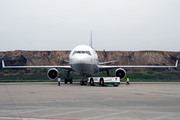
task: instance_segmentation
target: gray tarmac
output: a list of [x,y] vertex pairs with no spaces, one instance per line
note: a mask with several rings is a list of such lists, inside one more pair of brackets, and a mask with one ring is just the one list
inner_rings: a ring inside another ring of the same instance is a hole
[[152,83],[138,82],[132,83],[128,86],[124,83],[117,87],[109,86],[102,87],[98,86],[80,86],[79,83],[69,84],[65,84],[61,83],[61,87],[56,84],[58,83],[50,82],[43,83],[39,82],[40,83],[0,83],[0,120],[65,120],[133,120],[176,120],[180,119],[180,83],[171,82],[167,83]]

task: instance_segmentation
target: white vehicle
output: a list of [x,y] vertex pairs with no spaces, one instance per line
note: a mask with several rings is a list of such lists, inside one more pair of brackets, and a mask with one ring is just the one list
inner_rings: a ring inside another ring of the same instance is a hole
[[[91,38],[90,45],[91,46],[84,45],[80,45],[74,48],[71,52],[69,56],[69,61],[67,60],[65,61],[69,62],[69,66],[28,66],[6,66],[4,60],[2,60],[2,68],[50,68],[48,72],[47,73],[48,78],[52,80],[54,80],[58,78],[59,74],[59,72],[57,68],[67,71],[67,78],[65,79],[65,83],[66,85],[68,81],[69,82],[72,84],[72,79],[70,79],[70,72],[75,72],[81,75],[82,77],[80,84],[83,85],[85,81],[84,82],[84,77],[86,76],[90,76],[95,74],[99,74],[101,72],[107,72],[107,76],[109,76],[109,71],[111,70],[115,70],[115,75],[116,77],[120,77],[121,80],[125,78],[126,76],[126,72],[124,68],[167,68],[171,67],[172,68],[177,67],[178,63],[178,60],[176,60],[176,62],[175,66],[163,66],[139,65],[126,65],[110,66],[102,65],[105,64],[115,62],[117,62],[117,60],[113,61],[110,61],[99,63],[98,56],[95,50],[92,46],[92,40]],[[92,37],[92,34],[91,35]]]
[[107,85],[112,85],[116,86],[120,85],[120,77],[89,77],[87,83],[87,85],[92,85],[90,86],[98,85],[102,86]]

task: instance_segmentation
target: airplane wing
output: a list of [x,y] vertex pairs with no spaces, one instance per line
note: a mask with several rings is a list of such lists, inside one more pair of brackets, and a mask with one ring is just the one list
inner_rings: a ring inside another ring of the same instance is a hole
[[5,66],[4,60],[2,60],[2,68],[58,68],[64,70],[71,71],[75,71],[70,67],[72,66]]
[[135,65],[131,66],[133,65],[129,65],[115,66],[103,66],[99,65],[98,68],[99,66],[99,71],[101,72],[115,69],[122,68],[176,68],[178,65],[178,60],[176,60],[176,62],[175,66],[152,66],[148,65],[148,66],[139,65]]

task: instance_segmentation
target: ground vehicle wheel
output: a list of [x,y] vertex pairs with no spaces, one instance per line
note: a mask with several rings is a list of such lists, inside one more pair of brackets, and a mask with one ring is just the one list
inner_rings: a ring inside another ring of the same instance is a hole
[[98,83],[102,86],[104,86],[104,79],[102,78],[100,78],[100,83]]
[[118,85],[114,85],[114,87],[118,87]]
[[90,80],[90,85],[93,86],[94,86],[94,81],[92,77]]

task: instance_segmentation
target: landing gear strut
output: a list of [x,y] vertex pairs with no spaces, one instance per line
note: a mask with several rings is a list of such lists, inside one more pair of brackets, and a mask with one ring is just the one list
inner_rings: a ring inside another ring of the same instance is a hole
[[68,71],[67,74],[67,80],[66,78],[64,82],[65,82],[66,85],[69,81],[71,85],[73,82],[73,80],[69,78],[70,74],[70,71]]

